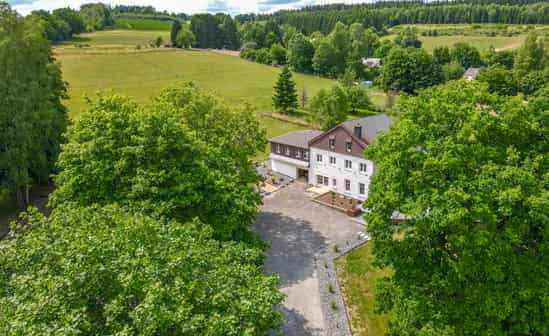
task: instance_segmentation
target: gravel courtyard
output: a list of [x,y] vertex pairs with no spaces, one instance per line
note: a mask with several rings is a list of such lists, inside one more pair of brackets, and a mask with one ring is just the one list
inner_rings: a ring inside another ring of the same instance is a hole
[[350,219],[345,215],[332,209],[313,202],[305,190],[305,184],[297,182],[264,199],[264,203],[255,226],[255,230],[262,239],[269,242],[270,248],[267,252],[265,267],[266,273],[275,272],[281,276],[280,290],[287,296],[282,309],[286,322],[282,328],[283,335],[326,335],[331,333],[327,331],[327,324],[323,316],[322,303],[319,280],[315,265],[316,261],[322,263],[321,257],[337,244],[343,248],[349,243],[357,240],[357,232],[364,231],[364,226]]

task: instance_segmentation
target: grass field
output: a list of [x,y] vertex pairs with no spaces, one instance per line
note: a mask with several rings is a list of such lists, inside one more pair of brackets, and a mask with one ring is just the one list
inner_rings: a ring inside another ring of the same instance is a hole
[[158,31],[162,30],[169,31],[172,25],[172,21],[164,20],[157,20],[151,19],[137,18],[115,17],[115,28],[118,29],[143,30],[148,31]]
[[[507,37],[508,36],[495,36],[491,37],[487,36],[468,36],[464,35],[446,36],[418,36],[419,40],[421,40],[426,51],[431,52],[438,46],[445,46],[452,47],[455,43],[464,42],[476,47],[481,52],[490,48],[493,47],[498,50],[512,50],[520,47],[526,36],[527,35],[519,35]],[[385,39],[390,39],[392,40],[397,36],[393,34],[382,37]]]
[[344,294],[346,304],[352,327],[353,335],[358,336],[381,336],[385,334],[387,321],[390,316],[385,314],[381,315],[375,313],[375,296],[374,292],[376,284],[381,278],[390,274],[390,270],[380,269],[373,266],[374,257],[372,253],[372,243],[366,243],[335,261],[340,283]]

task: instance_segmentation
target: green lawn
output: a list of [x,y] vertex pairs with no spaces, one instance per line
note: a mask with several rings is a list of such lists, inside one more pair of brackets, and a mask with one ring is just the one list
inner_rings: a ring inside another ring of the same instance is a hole
[[164,30],[169,31],[172,25],[172,21],[168,20],[160,20],[140,18],[116,17],[115,20],[115,28],[118,29],[143,30],[158,30]]
[[[87,33],[81,34],[72,41],[65,42],[65,45],[70,46],[75,42],[88,44],[93,47],[97,48],[106,49],[113,48],[117,46],[135,46],[139,44],[145,44],[153,40],[158,36],[161,36],[166,42],[170,36],[170,32],[165,30],[149,30],[145,31],[139,30],[105,30],[91,33]],[[71,50],[74,52],[82,52],[91,51],[84,49]],[[58,48],[58,50],[62,50],[66,52],[71,52],[65,48]]]
[[[422,42],[424,47],[428,52],[432,52],[435,47],[444,46],[452,47],[456,43],[461,42],[465,42],[475,47],[481,51],[483,51],[493,47],[499,50],[512,50],[520,47],[526,36],[527,35],[508,36],[495,36],[491,37],[487,36],[476,36],[455,35],[451,36],[418,36]],[[383,39],[390,39],[392,40],[397,36],[393,34],[383,37]]]
[[376,314],[374,310],[375,304],[375,288],[377,281],[381,278],[390,274],[390,270],[383,270],[373,266],[374,257],[372,253],[372,243],[366,243],[335,261],[340,284],[344,293],[347,309],[351,322],[353,335],[358,336],[381,336],[385,334],[387,321],[390,316]]

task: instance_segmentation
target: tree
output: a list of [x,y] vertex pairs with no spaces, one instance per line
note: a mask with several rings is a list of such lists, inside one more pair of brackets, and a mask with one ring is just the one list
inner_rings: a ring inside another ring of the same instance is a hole
[[455,43],[451,52],[451,56],[454,61],[458,62],[466,69],[473,67],[481,67],[482,63],[479,51],[474,47],[468,44],[463,42]]
[[[548,291],[549,263],[546,233],[549,227],[549,191],[546,179],[549,169],[547,159],[549,145],[548,128],[538,126],[547,122],[546,109],[549,103],[546,97],[524,104],[521,99],[490,95],[485,84],[475,82],[456,81],[421,91],[417,97],[405,96],[399,99],[397,110],[399,117],[388,133],[376,139],[376,143],[366,149],[366,157],[376,162],[376,173],[371,182],[369,197],[365,205],[370,210],[366,217],[375,247],[374,252],[379,265],[392,268],[395,273],[377,288],[381,312],[394,308],[395,314],[389,324],[388,335],[543,335],[549,333],[547,303],[544,299]],[[397,226],[390,219],[395,210],[405,213],[410,218]]]
[[174,46],[178,45],[177,40],[179,33],[182,28],[181,22],[177,19],[172,22],[171,32],[170,33],[170,37],[171,45]]
[[45,37],[43,22],[38,17],[33,15],[26,18],[20,17],[9,9],[0,11],[0,163],[0,186],[9,190],[15,195],[20,208],[25,208],[28,204],[28,187],[34,183],[47,182],[53,170],[67,122],[66,111],[61,101],[66,95],[66,87],[63,81],[59,64],[55,61],[49,42]]
[[69,33],[71,37],[74,35],[79,34],[85,31],[85,26],[84,21],[80,13],[70,8],[60,8],[53,11],[52,16],[59,20],[66,22],[70,28]]
[[190,49],[196,42],[196,40],[195,36],[191,30],[187,27],[182,27],[184,28],[181,28],[177,36],[176,40],[176,44],[178,47],[182,47],[186,49]]
[[398,47],[391,50],[390,54],[386,57],[382,71],[382,84],[385,90],[403,91],[408,93],[412,93],[419,89],[425,88],[442,82],[444,80],[441,66],[435,62],[431,56],[421,48],[402,48]]
[[392,49],[396,47],[395,43],[392,41],[388,39],[384,39],[383,41],[382,39],[378,47],[374,52],[374,57],[383,59],[389,55]]
[[163,43],[163,38],[161,36],[157,36],[154,41],[154,46],[157,48],[161,47]]
[[289,42],[287,58],[289,66],[293,68],[295,71],[309,73],[312,69],[312,59],[315,51],[312,45],[301,32],[293,35]]
[[307,91],[305,87],[302,87],[301,93],[300,96],[300,105],[302,109],[304,109],[308,101],[308,96]]
[[311,113],[311,123],[323,130],[328,130],[346,120],[349,109],[350,109],[348,99],[344,90],[340,85],[334,85],[330,90],[322,89],[313,98],[310,103]]
[[451,61],[451,57],[449,48],[446,46],[437,46],[439,47],[435,47],[433,51],[433,55],[434,61],[441,65],[447,64]]
[[84,21],[85,26],[87,31],[101,30],[114,24],[114,21],[112,16],[112,12],[110,8],[104,4],[100,3],[91,3],[89,4],[83,4],[80,8],[80,13]]
[[286,53],[287,55],[286,49],[282,47],[279,43],[276,43],[271,46],[269,53],[270,55],[270,59],[277,65],[282,65],[286,64]]
[[330,41],[326,39],[321,42],[319,46],[316,50],[312,62],[313,68],[316,73],[322,75],[330,77],[336,77],[339,73],[339,59],[338,52],[330,42]]
[[516,55],[515,60],[514,68],[518,71],[520,76],[525,75],[528,71],[540,70],[548,64],[545,47],[543,41],[539,40],[537,35],[535,32],[531,32],[527,37],[522,46],[518,51]]
[[506,69],[503,65],[495,65],[487,67],[481,69],[476,79],[477,80],[488,84],[488,91],[492,93],[496,93],[502,95],[516,95],[518,88],[518,84],[514,74],[511,70]]
[[501,51],[497,52],[492,46],[483,55],[483,59],[485,64],[489,66],[499,64],[504,66],[508,69],[512,69],[514,64],[515,51]]
[[450,61],[452,62],[443,65],[442,68],[444,76],[445,81],[456,80],[462,78],[465,71],[465,70],[461,65],[461,64],[455,61]]
[[273,106],[279,111],[286,113],[288,113],[297,108],[298,108],[298,103],[297,96],[296,85],[292,77],[292,74],[288,67],[283,67],[276,84],[274,88],[275,92],[273,96]]
[[196,46],[199,48],[214,48],[218,49],[223,47],[224,43],[223,38],[223,34],[221,30],[221,25],[220,18],[215,16],[211,14],[206,13],[204,14],[197,14],[193,15],[191,19],[190,30],[194,34],[196,41]]
[[235,21],[229,16],[224,16],[223,22],[221,26],[221,30],[223,34],[224,40],[224,47],[230,50],[237,50],[240,46],[240,40],[238,30]]
[[346,67],[346,62],[350,49],[351,41],[349,31],[349,27],[339,21],[335,26],[332,32],[328,35],[326,39],[326,43],[328,43],[332,46],[335,56],[331,61],[333,63],[333,67],[335,71],[334,75],[338,75],[343,73]]
[[396,44],[404,48],[421,48],[422,44],[422,42],[418,39],[417,34],[417,29],[412,27],[407,27],[401,31],[397,36],[394,41],[395,43]]
[[275,308],[282,302],[284,296],[275,289],[279,278],[275,275],[264,276],[261,265],[263,258],[262,251],[240,243],[215,241],[210,227],[199,222],[180,223],[129,212],[111,204],[104,207],[58,208],[48,219],[34,211],[27,219],[29,226],[12,231],[10,239],[0,242],[0,334],[29,335],[130,335],[170,335],[263,335],[280,324],[282,318]]
[[345,89],[348,101],[349,107],[349,112],[354,114],[358,112],[358,110],[373,110],[373,105],[370,99],[366,90],[360,86],[356,85],[351,86]]
[[531,95],[532,94],[544,86],[549,82],[549,68],[546,68],[542,71],[532,71],[530,72],[520,79],[519,86],[519,91],[527,95]]
[[[197,217],[215,230],[215,237],[221,240],[233,240],[254,241],[248,227],[255,222],[259,198],[253,187],[260,181],[250,161],[250,146],[256,146],[254,153],[265,145],[264,133],[255,130],[259,122],[249,113],[237,118],[232,116],[233,112],[213,96],[203,93],[192,85],[185,85],[178,89],[172,89],[154,102],[150,110],[145,110],[127,98],[115,95],[107,96],[101,94],[68,130],[67,139],[58,160],[59,173],[55,178],[57,189],[50,197],[50,206],[57,207],[69,204],[80,206],[118,204],[130,210],[185,222]],[[216,117],[225,122],[225,132],[218,126],[207,129]],[[242,132],[248,132],[245,138]]]

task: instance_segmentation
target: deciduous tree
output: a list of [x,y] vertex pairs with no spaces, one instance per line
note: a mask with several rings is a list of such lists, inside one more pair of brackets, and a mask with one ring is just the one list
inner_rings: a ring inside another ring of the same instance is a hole
[[27,335],[180,335],[263,335],[281,323],[280,313],[275,309],[284,297],[276,289],[277,275],[264,276],[261,265],[263,258],[261,250],[251,248],[243,243],[219,242],[213,239],[213,231],[207,225],[196,221],[183,224],[176,221],[152,218],[138,213],[131,213],[112,205],[101,207],[79,208],[65,207],[56,209],[49,219],[33,212],[27,219],[27,227],[13,229],[10,238],[0,243],[0,334]]
[[[422,91],[417,97],[404,96],[399,99],[398,108],[399,118],[386,135],[377,138],[377,143],[367,148],[365,156],[376,162],[376,173],[373,177],[366,207],[370,209],[367,218],[375,247],[374,252],[380,265],[393,267],[394,273],[378,290],[382,311],[394,308],[396,313],[389,324],[388,335],[543,335],[549,333],[548,319],[549,265],[547,232],[549,228],[549,160],[549,135],[547,125],[548,96],[532,100],[527,105],[519,98],[495,96],[489,93],[484,83],[455,81]],[[396,226],[391,220],[394,210],[407,214],[408,220]]]
[[66,87],[62,79],[60,67],[55,61],[49,42],[45,37],[43,23],[37,16],[30,16],[24,19],[9,9],[0,10],[0,157],[0,185],[14,193],[21,208],[27,207],[28,196],[25,192],[31,184],[48,181],[59,151],[59,145],[63,140],[62,134],[65,130],[67,120],[66,111],[61,102],[66,94]]

